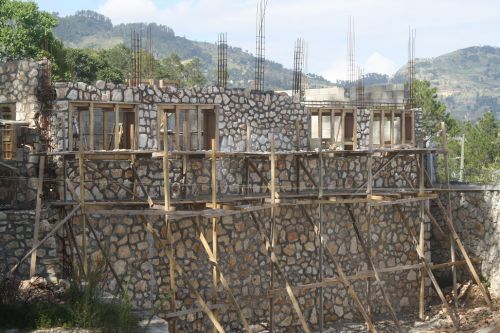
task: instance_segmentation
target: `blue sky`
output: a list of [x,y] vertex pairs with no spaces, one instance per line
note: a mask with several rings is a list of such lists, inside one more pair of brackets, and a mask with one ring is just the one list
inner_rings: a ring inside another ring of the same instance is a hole
[[[500,0],[342,0],[269,0],[266,18],[266,58],[279,62],[290,68],[293,62],[293,44],[297,37],[305,38],[308,43],[308,71],[323,75],[331,80],[346,77],[346,38],[348,17],[353,16],[355,21],[356,41],[356,63],[366,72],[378,72],[391,74],[407,61],[408,25],[417,30],[416,57],[433,57],[465,47],[479,45],[500,46]],[[255,44],[255,20],[256,0],[93,0],[79,1],[57,0],[35,0],[41,9],[66,15],[81,9],[91,9],[109,17],[114,24],[134,22],[153,22],[170,26],[176,34],[194,40],[215,42],[218,32],[227,32],[229,44],[254,52]]]

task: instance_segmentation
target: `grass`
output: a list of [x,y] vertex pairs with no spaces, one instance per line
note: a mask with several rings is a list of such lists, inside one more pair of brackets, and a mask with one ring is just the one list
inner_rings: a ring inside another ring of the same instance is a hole
[[22,298],[18,291],[18,282],[7,280],[0,282],[0,330],[9,328],[28,329],[39,329],[57,327],[62,327],[66,328],[75,327],[87,329],[95,329],[102,332],[138,332],[137,324],[138,318],[133,315],[129,297],[126,292],[111,301],[104,301],[102,297],[102,291],[107,280],[104,268],[106,266],[102,265],[88,273],[86,277],[77,274],[71,279],[69,288],[62,292],[54,292],[46,297],[31,301]]

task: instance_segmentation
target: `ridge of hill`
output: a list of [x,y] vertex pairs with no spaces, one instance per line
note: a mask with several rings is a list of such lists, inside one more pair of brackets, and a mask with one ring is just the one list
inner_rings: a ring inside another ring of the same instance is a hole
[[[96,12],[85,10],[62,18],[58,16],[59,24],[54,30],[55,35],[63,41],[67,46],[77,48],[106,49],[122,43],[130,47],[130,34],[132,30],[141,31],[146,31],[148,24],[144,23],[132,23],[113,25],[110,19]],[[173,29],[164,25],[159,25],[155,23],[150,23],[154,44],[154,53],[156,57],[163,58],[175,52],[183,61],[197,57],[201,60],[205,76],[209,82],[216,82],[217,56],[217,43],[212,43],[195,41],[176,35]],[[254,56],[238,47],[228,46],[228,85],[234,87],[251,87],[254,79],[254,68],[255,60]],[[265,89],[285,90],[292,88],[292,70],[285,68],[280,64],[266,59],[265,67]],[[308,74],[309,87],[314,88],[334,85],[320,75]]]

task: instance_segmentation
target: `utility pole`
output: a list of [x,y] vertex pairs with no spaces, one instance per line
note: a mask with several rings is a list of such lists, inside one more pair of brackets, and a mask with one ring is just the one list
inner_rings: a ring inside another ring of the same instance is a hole
[[462,182],[464,181],[464,164],[465,146],[465,134],[462,134],[461,139],[461,151],[460,162],[459,181]]

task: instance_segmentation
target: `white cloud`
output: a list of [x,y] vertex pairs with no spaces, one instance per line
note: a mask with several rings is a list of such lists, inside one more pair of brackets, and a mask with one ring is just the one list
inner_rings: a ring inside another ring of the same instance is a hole
[[155,4],[152,0],[141,0],[139,5],[138,1],[125,0],[107,0],[103,5],[98,6],[98,11],[112,20],[114,24],[137,22],[151,22],[156,18],[157,12],[157,8]]
[[393,61],[379,53],[380,52],[375,52],[369,56],[364,63],[363,70],[364,68],[364,73],[373,73],[371,72],[391,75],[397,70],[396,66]]

